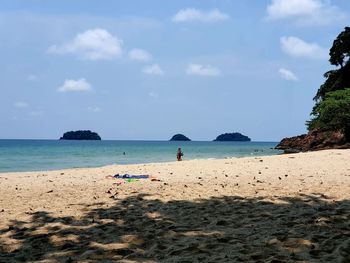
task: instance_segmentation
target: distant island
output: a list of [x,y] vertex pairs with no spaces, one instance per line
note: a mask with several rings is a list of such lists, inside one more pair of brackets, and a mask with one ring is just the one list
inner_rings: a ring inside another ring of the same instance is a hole
[[59,139],[62,140],[101,140],[101,138],[96,132],[92,132],[89,130],[79,130],[77,131],[73,131],[65,132],[61,138]]
[[251,141],[251,139],[247,136],[240,134],[242,133],[235,132],[233,133],[225,133],[218,136],[217,137],[214,141]]
[[170,140],[171,141],[191,141],[191,139],[190,139],[184,135],[182,134],[177,134],[173,136]]

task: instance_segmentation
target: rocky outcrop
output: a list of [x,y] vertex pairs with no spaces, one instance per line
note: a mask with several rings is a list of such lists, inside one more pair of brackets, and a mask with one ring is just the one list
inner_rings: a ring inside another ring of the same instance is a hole
[[233,133],[228,133],[222,134],[218,136],[217,137],[214,141],[251,141],[251,139],[247,136],[240,134],[242,133],[235,132]]
[[170,140],[171,141],[191,141],[191,139],[190,139],[184,135],[182,134],[177,134],[173,136]]
[[288,138],[284,138],[276,147],[275,149],[284,150],[284,153],[293,153],[309,151],[313,151],[327,149],[341,149],[350,148],[350,142],[346,139],[345,135],[341,132],[313,130],[306,134]]
[[89,130],[79,130],[77,131],[71,131],[64,133],[60,140],[101,140],[101,138],[96,132],[92,132]]

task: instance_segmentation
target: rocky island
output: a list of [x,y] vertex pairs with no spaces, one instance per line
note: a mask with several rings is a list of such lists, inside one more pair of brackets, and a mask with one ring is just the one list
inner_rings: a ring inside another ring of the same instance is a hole
[[77,131],[73,131],[65,132],[61,138],[59,139],[62,140],[101,140],[101,138],[96,132],[92,132],[89,130],[79,130]]
[[214,141],[251,141],[251,139],[247,136],[240,134],[242,133],[235,132],[233,133],[225,133],[218,136],[217,137]]
[[191,139],[190,139],[184,135],[182,134],[176,134],[169,140],[172,141],[191,141]]

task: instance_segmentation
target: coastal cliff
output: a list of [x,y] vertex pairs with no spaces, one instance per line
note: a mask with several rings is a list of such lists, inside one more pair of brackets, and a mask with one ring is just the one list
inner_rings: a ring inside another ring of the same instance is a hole
[[77,131],[71,131],[64,133],[60,140],[101,140],[101,138],[96,132],[92,132],[89,130],[79,130]]
[[341,149],[350,148],[350,142],[347,141],[346,137],[343,132],[337,131],[327,131],[313,130],[306,134],[301,135],[282,139],[282,140],[276,147],[276,149],[282,150],[286,153],[293,153],[311,151],[321,150],[328,149]]

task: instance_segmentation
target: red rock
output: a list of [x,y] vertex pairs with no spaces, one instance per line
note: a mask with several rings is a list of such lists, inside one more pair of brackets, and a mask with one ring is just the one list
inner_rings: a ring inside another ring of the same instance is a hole
[[275,149],[284,150],[284,153],[295,153],[300,152],[313,151],[327,149],[341,149],[350,148],[350,142],[347,141],[345,135],[341,132],[313,130],[306,134],[288,138],[284,138],[276,147]]

